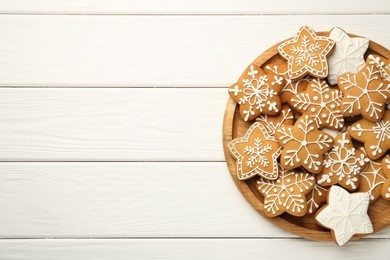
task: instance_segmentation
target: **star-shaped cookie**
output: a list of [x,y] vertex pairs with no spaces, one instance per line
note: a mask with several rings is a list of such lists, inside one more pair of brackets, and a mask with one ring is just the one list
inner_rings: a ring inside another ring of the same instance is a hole
[[387,82],[381,77],[379,69],[374,65],[365,65],[357,74],[349,73],[341,75],[338,79],[338,85],[344,96],[342,100],[341,112],[344,116],[351,117],[361,114],[365,118],[371,121],[376,122],[382,118],[385,110],[385,104],[387,101],[390,91],[390,83]]
[[302,114],[308,115],[314,119],[318,129],[325,127],[332,129],[337,130],[341,129],[344,125],[344,119],[342,115],[340,110],[342,94],[338,89],[332,89],[327,85],[326,81],[318,79],[313,79],[307,86],[306,90],[292,97],[289,103],[297,111]]
[[257,183],[259,192],[264,196],[264,214],[269,217],[274,217],[286,212],[295,216],[302,216],[306,214],[307,208],[306,199],[305,195],[312,189],[316,179],[310,174],[298,169],[293,171],[286,170],[279,164],[279,176],[277,180],[267,180],[262,178],[261,177]]
[[282,166],[286,169],[293,169],[302,166],[310,172],[313,173],[319,173],[322,169],[323,155],[332,148],[333,142],[333,138],[328,134],[317,129],[314,119],[307,115],[302,115],[293,126],[283,126],[278,129],[276,133],[276,139],[283,148],[280,161]]
[[335,41],[336,47],[332,54],[328,57],[329,69],[328,82],[332,85],[336,84],[339,76],[348,72],[353,73],[358,73],[356,72],[365,66],[364,55],[368,48],[369,44],[369,40],[365,38],[355,37],[351,37],[344,31],[338,27],[334,27],[330,33],[329,38]]
[[348,131],[352,138],[360,142],[364,143],[364,147],[368,157],[373,160],[379,159],[383,155],[385,154],[388,149],[390,149],[390,110],[386,110],[383,117],[380,121],[375,123],[368,120],[364,118],[356,122],[350,127]]
[[383,199],[388,200],[390,200],[390,157],[384,157],[382,161],[382,170],[384,174],[387,179],[383,185],[381,194]]
[[330,186],[336,184],[338,184],[349,191],[353,191],[357,189],[360,183],[360,173],[367,166],[368,160],[365,156],[365,153],[361,150],[356,150],[353,145],[350,136],[346,133],[341,133],[336,136],[334,141],[335,145],[333,147],[324,157],[324,166],[321,173],[317,177],[317,183],[323,186]]
[[337,186],[332,186],[329,191],[328,200],[328,205],[318,211],[315,218],[320,225],[331,230],[332,235],[338,245],[342,246],[348,242],[354,234],[368,234],[373,232],[373,226],[367,212],[369,204],[369,197],[367,193],[355,193],[351,194],[342,188]]
[[280,114],[281,104],[279,94],[284,84],[284,78],[272,73],[265,73],[262,69],[257,66],[252,64],[247,68],[238,81],[229,88],[228,92],[231,98],[240,105],[240,116],[246,121],[250,121],[256,119],[260,114],[275,115]]
[[277,159],[281,152],[281,148],[276,140],[268,132],[262,124],[254,122],[243,137],[232,140],[228,145],[231,155],[237,159],[237,175],[238,179],[243,180],[248,179],[256,175],[260,176],[267,179],[276,179],[278,176]]
[[308,209],[306,215],[311,215],[317,212],[317,211],[323,203],[326,203],[328,195],[328,188],[323,187],[315,183],[314,187],[313,188],[306,196]]
[[386,82],[390,82],[390,61],[387,59],[378,55],[376,55],[370,54],[367,58],[366,63],[369,65],[375,65],[379,70],[381,76],[385,81]]
[[285,104],[285,105],[282,106],[281,112],[279,115],[273,116],[264,115],[260,115],[256,120],[264,126],[267,130],[270,135],[274,136],[275,134],[276,129],[284,125],[293,125],[294,121],[294,114],[292,110],[289,106]]
[[370,199],[370,203],[374,202],[379,198],[381,194],[382,188],[386,180],[386,178],[382,170],[382,165],[380,160],[375,161],[369,160],[368,165],[365,170],[361,172],[361,183],[360,183],[358,191],[361,192],[365,192],[369,194]]
[[283,42],[278,48],[279,54],[288,61],[288,73],[291,79],[296,79],[301,78],[308,74],[320,78],[326,78],[328,75],[328,67],[327,56],[329,56],[333,50],[334,46],[334,41],[327,37],[323,36],[317,36],[315,32],[310,28],[303,25],[293,39]]

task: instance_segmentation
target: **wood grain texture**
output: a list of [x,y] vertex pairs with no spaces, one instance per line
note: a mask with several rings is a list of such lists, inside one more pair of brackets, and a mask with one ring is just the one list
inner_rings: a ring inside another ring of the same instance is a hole
[[50,88],[1,88],[0,93],[0,161],[154,161],[224,161],[221,134],[224,108],[228,97],[226,89],[149,89],[145,88],[130,89],[74,88],[70,89]]
[[353,4],[345,1],[332,0],[321,2],[306,0],[295,1],[281,0],[272,1],[260,0],[229,0],[222,3],[217,0],[200,0],[178,1],[170,0],[162,2],[157,0],[147,0],[139,1],[117,0],[114,2],[107,0],[69,0],[65,1],[57,0],[37,0],[33,1],[21,0],[0,0],[0,13],[15,14],[21,13],[26,14],[354,14],[369,13],[374,13],[381,14],[390,12],[390,6],[386,0],[377,0],[371,1],[355,0]]
[[35,260],[64,260],[69,259],[98,260],[157,259],[161,260],[168,259],[225,259],[230,260],[245,259],[249,260],[268,259],[290,259],[311,260],[314,256],[318,259],[340,259],[363,260],[370,259],[383,260],[388,259],[388,250],[389,240],[364,240],[351,242],[344,248],[340,248],[329,242],[316,242],[298,239],[280,239],[276,240],[258,239],[169,239],[105,240],[99,240],[89,239],[87,240],[0,240],[0,258],[10,260],[22,259]]
[[[250,206],[235,188],[224,162],[208,163],[68,163],[15,163],[0,163],[0,238],[26,237],[187,237],[294,237],[271,224]],[[371,237],[378,238],[390,238],[390,228]]]
[[337,25],[349,32],[364,36],[385,46],[390,46],[388,34],[390,27],[390,15],[354,15],[347,18],[342,15],[252,16],[87,16],[70,15],[66,16],[40,15],[2,15],[0,19],[0,86],[38,86],[61,87],[65,86],[122,87],[226,87],[235,82],[247,65],[262,52],[283,39],[293,36],[299,27],[305,24],[312,26],[315,30],[328,30]]

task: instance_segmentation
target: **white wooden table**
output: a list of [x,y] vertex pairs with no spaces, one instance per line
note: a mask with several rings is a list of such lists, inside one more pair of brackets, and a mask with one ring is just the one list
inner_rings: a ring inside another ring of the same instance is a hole
[[364,36],[390,48],[390,4],[389,0],[351,1],[328,0],[320,4],[310,0],[301,1],[233,0],[222,2],[215,0],[162,1],[154,0],[132,1],[88,0],[0,0],[0,259],[249,259],[343,259],[389,259],[390,228],[340,249],[331,243],[306,241],[274,227],[253,210],[240,194],[230,178],[223,154],[221,140],[223,113],[228,97],[226,89],[255,57],[273,44],[293,35],[301,25],[308,25],[317,30],[328,30],[337,25],[352,33]]

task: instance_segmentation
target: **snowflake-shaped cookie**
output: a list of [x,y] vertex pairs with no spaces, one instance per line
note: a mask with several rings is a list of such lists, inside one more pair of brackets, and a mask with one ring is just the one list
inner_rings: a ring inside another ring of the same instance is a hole
[[342,115],[340,110],[342,94],[338,89],[332,89],[327,85],[326,81],[318,79],[314,79],[309,82],[308,86],[305,91],[299,93],[291,98],[290,104],[294,109],[303,114],[311,116],[315,121],[318,129],[325,127],[332,129],[337,130],[341,129],[344,125],[344,119]]
[[333,144],[333,138],[328,134],[318,130],[314,121],[310,116],[303,114],[293,126],[283,126],[278,129],[276,133],[276,138],[283,149],[280,162],[285,169],[293,169],[302,166],[310,172],[314,173],[318,173],[322,171],[323,154],[330,150]]
[[280,93],[280,97],[282,104],[290,102],[291,97],[305,90],[308,84],[313,78],[309,76],[296,80],[293,80],[289,77],[288,72],[287,65],[286,61],[282,59],[279,55],[277,55],[271,59],[271,61],[264,66],[264,71],[268,72],[268,71],[280,76],[281,76],[285,79],[285,83]]
[[315,214],[321,205],[327,201],[328,193],[328,188],[323,187],[316,183],[313,188],[306,196],[308,209],[306,214],[309,215]]
[[369,40],[365,38],[356,37],[352,38],[345,32],[341,29],[335,26],[330,33],[329,38],[335,41],[336,45],[334,52],[328,57],[329,69],[328,82],[332,85],[336,84],[339,76],[348,72],[355,73],[365,66],[364,55],[368,48],[369,44]]
[[250,65],[240,78],[239,81],[231,86],[228,91],[232,99],[240,105],[240,113],[242,118],[246,121],[250,121],[256,119],[260,114],[275,115],[280,114],[281,104],[279,94],[284,84],[284,78],[280,76],[270,73],[265,73],[262,69],[255,65]]
[[323,36],[317,36],[315,32],[310,28],[303,25],[293,39],[283,42],[278,48],[279,54],[288,61],[288,74],[291,79],[296,79],[301,78],[308,74],[320,78],[326,78],[328,75],[328,67],[327,58],[332,52],[334,45],[334,41],[327,37]]
[[387,179],[383,185],[381,194],[383,199],[388,200],[390,200],[390,157],[384,157],[382,161],[382,170],[384,174]]
[[370,65],[375,65],[379,70],[381,76],[385,81],[386,82],[390,82],[390,61],[378,55],[376,55],[370,54],[365,62]]
[[386,179],[382,170],[382,168],[381,161],[375,161],[369,160],[367,168],[363,171],[361,173],[361,182],[358,191],[361,192],[367,192],[370,196],[370,202],[372,203],[374,202],[380,197],[382,188],[386,180]]
[[367,193],[355,193],[351,194],[342,188],[337,186],[332,186],[329,191],[328,200],[328,205],[321,209],[316,215],[315,219],[320,225],[331,230],[332,235],[338,245],[341,246],[345,244],[356,234],[368,234],[373,232],[373,226],[367,212],[369,204],[369,197]]
[[277,130],[280,126],[287,125],[293,125],[294,121],[294,114],[292,110],[289,106],[285,104],[285,105],[282,106],[281,112],[279,115],[273,116],[264,115],[260,115],[256,120],[264,126],[267,130],[270,135],[274,136],[275,134],[276,128]]
[[228,145],[230,152],[237,160],[237,175],[238,179],[243,180],[248,179],[256,175],[269,179],[276,179],[278,175],[277,160],[281,152],[281,148],[273,136],[270,135],[263,125],[257,122],[254,122],[243,137],[232,140]]
[[387,82],[381,77],[379,69],[374,65],[368,65],[364,67],[356,74],[349,73],[341,75],[338,79],[338,85],[344,95],[342,100],[341,111],[343,115],[349,117],[361,114],[365,118],[371,121],[376,122],[381,119],[385,110],[385,104],[388,98],[390,90],[390,83]]
[[358,188],[360,181],[360,173],[367,165],[368,160],[365,156],[365,153],[361,150],[356,150],[353,145],[350,136],[346,133],[341,133],[335,137],[334,146],[324,157],[324,166],[321,173],[317,177],[317,183],[323,186],[329,186],[337,184],[350,191],[354,191]]
[[276,180],[267,180],[262,178],[261,177],[257,183],[259,192],[264,196],[264,214],[269,217],[274,217],[286,212],[295,216],[302,216],[306,214],[307,208],[306,199],[305,195],[312,189],[316,179],[310,174],[299,170],[293,171],[286,170],[279,164],[279,178]]
[[380,158],[390,147],[390,110],[386,110],[386,111],[381,121],[375,123],[368,120],[364,118],[356,122],[350,127],[348,131],[352,138],[360,142],[364,143],[364,147],[367,154],[370,159],[375,160]]

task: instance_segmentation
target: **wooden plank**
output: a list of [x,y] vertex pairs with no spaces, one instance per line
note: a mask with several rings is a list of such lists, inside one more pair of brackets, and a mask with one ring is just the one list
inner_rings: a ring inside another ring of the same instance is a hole
[[224,160],[221,131],[224,111],[228,96],[226,89],[157,89],[139,88],[133,89],[73,88],[69,89],[49,88],[1,88],[0,93],[0,161],[220,161]]
[[352,3],[344,1],[330,0],[321,2],[306,0],[295,1],[281,0],[270,1],[262,0],[234,0],[226,1],[222,4],[217,0],[200,0],[178,1],[170,0],[162,2],[157,0],[132,1],[122,0],[111,1],[107,0],[69,0],[65,1],[57,0],[37,0],[33,1],[19,0],[0,0],[0,12],[2,13],[55,14],[350,14],[373,13],[390,13],[390,7],[387,0],[376,0],[372,1],[356,0]]
[[[295,237],[291,234],[283,231],[271,224],[259,214],[245,201],[232,181],[224,162],[206,163],[176,163],[75,163],[0,163],[0,237],[4,238],[21,237],[25,238],[30,237]],[[386,229],[371,237],[382,238],[390,238],[390,229]]]
[[141,259],[159,260],[170,259],[230,259],[234,260],[239,259],[255,260],[260,259],[294,259],[309,260],[315,258],[319,260],[330,259],[352,259],[356,260],[375,259],[388,259],[388,250],[389,240],[367,240],[351,242],[343,248],[338,247],[330,242],[315,242],[306,240],[290,239],[176,239],[146,239],[96,240],[92,239],[84,240],[44,240],[0,240],[0,258],[10,260],[16,259],[43,260],[47,259],[54,260],[76,259],[91,260],[107,259],[114,260]]
[[388,32],[390,28],[390,15],[355,15],[346,17],[342,15],[256,16],[87,16],[70,15],[66,16],[40,15],[2,15],[0,19],[0,33],[1,37],[0,52],[0,86],[62,86],[152,87],[226,87],[235,82],[247,65],[263,51],[280,41],[294,35],[300,26],[307,24],[318,30],[328,30],[337,25],[352,33],[363,35],[388,47],[390,43]]

